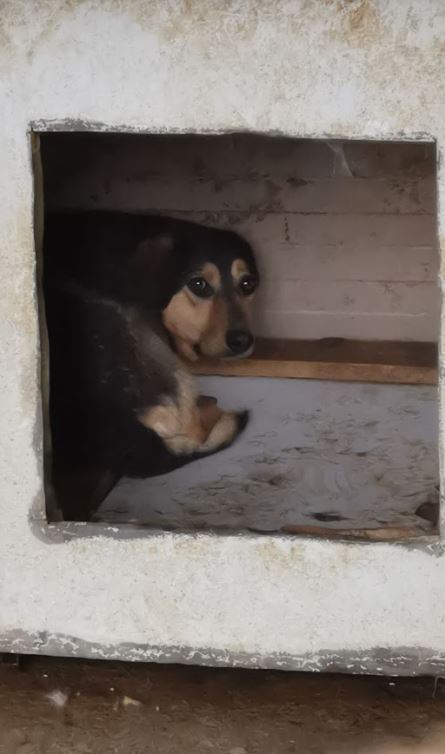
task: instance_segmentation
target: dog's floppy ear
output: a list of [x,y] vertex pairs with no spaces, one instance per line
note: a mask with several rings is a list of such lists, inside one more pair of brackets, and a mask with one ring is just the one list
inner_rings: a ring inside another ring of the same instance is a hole
[[172,236],[167,234],[163,234],[152,238],[145,239],[137,245],[133,253],[132,266],[135,271],[151,275],[162,274],[171,259],[174,248],[174,240]]
[[165,233],[154,237],[145,239],[141,242],[140,242],[136,248],[136,254],[145,254],[145,251],[155,259],[160,257],[164,253],[173,251],[174,245],[174,238],[169,234]]
[[129,284],[136,293],[138,300],[144,301],[153,308],[164,308],[180,286],[180,272],[174,238],[168,234],[162,234],[155,237],[145,239],[137,245],[133,252],[130,264],[130,277]]

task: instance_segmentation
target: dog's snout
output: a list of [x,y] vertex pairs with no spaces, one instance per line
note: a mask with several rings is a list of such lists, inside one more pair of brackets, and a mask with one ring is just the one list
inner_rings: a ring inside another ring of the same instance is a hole
[[242,354],[249,350],[253,344],[254,339],[251,333],[243,330],[229,330],[226,336],[226,343],[231,352],[238,355]]

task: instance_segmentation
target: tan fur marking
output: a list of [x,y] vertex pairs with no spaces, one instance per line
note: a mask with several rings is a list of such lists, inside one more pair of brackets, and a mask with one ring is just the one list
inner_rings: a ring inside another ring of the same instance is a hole
[[197,445],[204,441],[206,434],[199,422],[199,411],[196,404],[197,398],[196,386],[192,377],[185,370],[179,369],[177,373],[178,387],[177,400],[168,399],[165,403],[151,408],[139,416],[140,423],[156,432],[164,441],[171,452],[179,455],[194,452]]
[[173,296],[167,307],[163,312],[163,322],[168,331],[176,338],[190,344],[198,343],[207,328],[213,305],[213,300],[199,300],[192,296],[188,289],[184,288]]
[[178,394],[176,403],[170,399],[163,404],[151,408],[138,417],[142,424],[156,432],[163,440],[168,449],[177,456],[196,452],[204,452],[215,449],[220,445],[224,445],[235,437],[237,430],[236,415],[221,411],[217,405],[215,399],[197,396],[196,389],[193,379],[187,372],[181,370],[177,372],[178,380]]
[[227,327],[227,313],[225,304],[218,294],[221,284],[220,274],[216,266],[207,262],[199,273],[212,287],[217,295],[211,299],[200,299],[192,294],[187,286],[173,296],[163,313],[163,322],[168,331],[173,335],[178,352],[189,360],[193,361],[197,358],[192,345],[200,344],[204,353],[208,355],[216,355],[225,351],[225,335]]
[[217,356],[225,353],[226,349],[226,335],[228,327],[228,318],[227,305],[223,298],[217,296],[213,301],[212,309],[208,320],[207,327],[199,342],[201,351],[205,356]]
[[250,273],[250,271],[245,261],[241,259],[235,259],[231,266],[231,275],[235,283],[237,285],[243,276]]
[[206,263],[203,267],[200,274],[213,288],[215,291],[219,291],[221,286],[221,278],[220,273],[217,267],[212,263]]
[[194,345],[179,337],[177,335],[174,339],[175,341],[177,352],[183,357],[187,360],[192,362],[197,361],[198,357],[197,353],[193,350],[193,346]]
[[181,428],[179,411],[177,407],[173,405],[160,405],[150,408],[143,414],[139,418],[142,424],[156,432],[162,438],[166,440],[177,435]]
[[242,311],[249,326],[251,326],[252,321],[253,307],[253,296],[252,296],[241,298],[239,305]]

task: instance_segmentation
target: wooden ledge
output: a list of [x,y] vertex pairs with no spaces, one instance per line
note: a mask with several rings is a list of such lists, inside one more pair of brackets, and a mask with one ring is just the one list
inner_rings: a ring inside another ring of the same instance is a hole
[[352,381],[395,384],[437,385],[438,376],[437,364],[438,350],[436,343],[422,343],[391,341],[366,341],[330,338],[319,340],[300,340],[258,339],[253,357],[243,360],[211,361],[199,361],[192,368],[195,374],[206,375],[328,380],[335,381]]

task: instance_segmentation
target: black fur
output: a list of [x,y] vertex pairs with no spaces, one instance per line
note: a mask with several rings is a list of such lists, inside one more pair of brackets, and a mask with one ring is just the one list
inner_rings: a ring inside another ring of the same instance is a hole
[[[162,310],[183,284],[188,274],[204,262],[212,262],[227,276],[233,259],[242,258],[255,273],[255,262],[250,245],[234,232],[211,229],[196,224],[169,218],[104,212],[50,214],[46,217],[44,247],[44,285],[47,325],[50,345],[50,416],[54,466],[97,466],[112,472],[113,480],[122,476],[147,477],[165,473],[194,460],[197,456],[176,456],[169,453],[161,439],[138,421],[137,415],[142,409],[157,405],[162,395],[174,395],[176,390],[175,373],[176,360],[168,334],[162,324]],[[240,431],[247,421],[247,413],[239,417]],[[165,240],[165,235],[174,240],[172,244]]]

